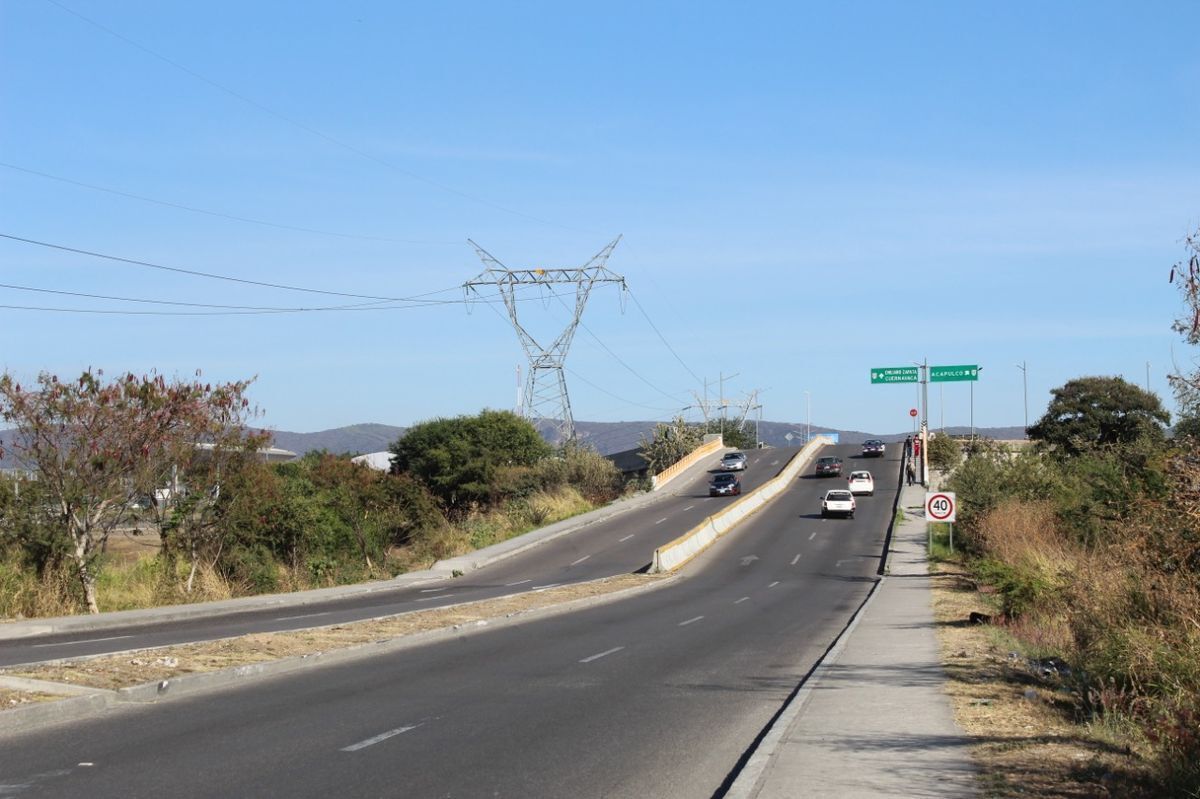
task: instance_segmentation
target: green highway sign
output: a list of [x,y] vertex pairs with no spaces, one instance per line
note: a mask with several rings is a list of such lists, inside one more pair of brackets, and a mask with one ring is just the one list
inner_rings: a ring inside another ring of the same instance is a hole
[[929,366],[929,382],[978,381],[979,366],[975,365],[958,365],[954,366]]
[[912,366],[910,367],[887,367],[871,369],[871,384],[895,383],[914,383],[919,382],[918,367]]

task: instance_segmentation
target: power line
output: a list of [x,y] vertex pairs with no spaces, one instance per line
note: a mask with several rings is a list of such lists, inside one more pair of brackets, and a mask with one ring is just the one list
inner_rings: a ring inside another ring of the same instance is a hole
[[402,173],[412,179],[467,200],[483,205],[502,212],[553,227],[582,232],[578,229],[537,217],[490,201],[427,178],[334,137],[282,113],[207,77],[200,73],[94,20],[55,0],[45,1],[131,46],[240,101],[324,141],[381,165]]
[[685,370],[699,383],[703,383],[703,381],[682,359],[666,339],[651,319],[631,290],[629,290],[629,294],[634,303],[661,341]]
[[358,240],[412,244],[448,244],[457,242],[412,240],[356,234],[278,223],[211,210],[136,194],[67,178],[3,162],[0,162],[1,167],[79,187],[162,206],[235,221],[280,229]]
[[212,309],[281,312],[304,312],[360,309],[370,307],[378,308],[421,307],[427,305],[454,304],[447,301],[429,301],[406,306],[384,306],[377,302],[348,305],[316,307],[281,307],[228,305],[114,296],[0,283],[0,288],[50,294],[137,303],[191,307]]
[[436,294],[461,290],[458,286],[429,292],[405,298],[378,296],[309,288],[298,286],[260,281],[177,267],[173,267],[146,261],[111,255],[58,244],[31,239],[0,232],[0,238],[62,251],[138,266],[176,273],[255,286],[307,293],[388,302],[407,302]]

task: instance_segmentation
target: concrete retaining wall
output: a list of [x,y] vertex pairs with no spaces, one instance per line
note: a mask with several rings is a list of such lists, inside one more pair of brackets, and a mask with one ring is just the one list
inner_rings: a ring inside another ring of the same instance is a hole
[[658,491],[669,482],[698,461],[724,448],[721,436],[717,436],[698,447],[689,454],[657,475],[652,477],[652,491]]
[[655,573],[675,570],[696,556],[744,519],[758,510],[783,491],[788,485],[807,465],[819,448],[833,443],[828,437],[816,436],[792,458],[779,474],[749,494],[738,500],[719,513],[713,515],[683,535],[655,551],[650,571]]

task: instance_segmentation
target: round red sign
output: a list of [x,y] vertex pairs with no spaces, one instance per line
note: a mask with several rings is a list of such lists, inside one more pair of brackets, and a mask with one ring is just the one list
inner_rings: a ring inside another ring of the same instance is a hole
[[917,409],[913,408],[915,409],[910,409],[909,414],[911,417],[915,417],[919,414],[918,413]]

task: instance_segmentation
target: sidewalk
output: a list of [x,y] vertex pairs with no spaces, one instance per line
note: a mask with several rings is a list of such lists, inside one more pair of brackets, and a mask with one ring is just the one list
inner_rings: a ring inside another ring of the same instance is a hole
[[945,682],[931,607],[930,583],[925,555],[926,527],[923,514],[924,486],[903,487],[900,503],[907,519],[894,528],[887,573],[854,623],[777,720],[726,796],[768,799],[793,799],[797,797],[968,797],[978,795],[967,735],[954,722],[950,699],[943,690]]

